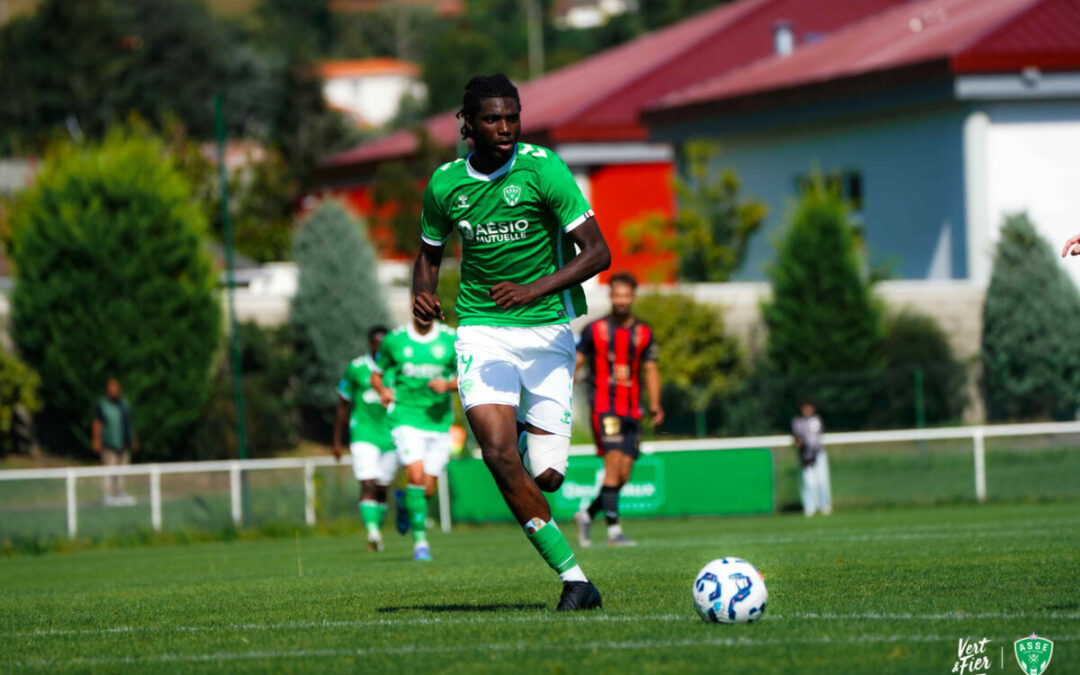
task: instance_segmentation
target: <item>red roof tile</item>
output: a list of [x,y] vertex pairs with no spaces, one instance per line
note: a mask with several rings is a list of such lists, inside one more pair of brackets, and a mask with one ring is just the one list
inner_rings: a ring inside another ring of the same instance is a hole
[[[647,132],[638,119],[643,105],[673,91],[772,54],[772,27],[779,21],[789,22],[801,42],[907,0],[740,0],[714,9],[553,72],[519,87],[523,110],[524,135],[532,140],[550,141],[644,140]],[[324,166],[332,168],[410,155],[417,143],[411,132],[401,132],[325,159]],[[459,123],[450,112],[429,119],[424,125],[435,141],[446,146],[456,142]]]
[[935,62],[943,63],[952,72],[1016,71],[1025,66],[1053,67],[1080,67],[1080,4],[1075,0],[926,0],[897,7],[841,29],[819,43],[802,47],[787,57],[772,57],[675,92],[647,108],[661,114],[681,108],[714,104],[718,101],[806,86]]

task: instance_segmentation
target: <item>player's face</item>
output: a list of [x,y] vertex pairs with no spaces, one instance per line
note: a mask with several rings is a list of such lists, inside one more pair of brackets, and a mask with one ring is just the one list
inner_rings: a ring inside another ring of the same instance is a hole
[[616,283],[611,285],[610,292],[610,299],[612,307],[612,313],[619,316],[625,316],[630,313],[635,297],[635,292],[633,287],[628,284],[622,283]]
[[385,333],[378,332],[371,336],[369,340],[370,353],[375,355],[378,351],[385,336]]
[[510,160],[521,134],[520,109],[514,98],[502,98],[489,98],[481,100],[479,110],[469,123],[476,153],[483,159],[499,166]]

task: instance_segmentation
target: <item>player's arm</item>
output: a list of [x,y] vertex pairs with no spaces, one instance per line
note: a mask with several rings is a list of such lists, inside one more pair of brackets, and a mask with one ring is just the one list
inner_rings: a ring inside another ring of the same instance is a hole
[[333,430],[332,453],[336,461],[340,461],[342,454],[341,438],[349,413],[349,404],[344,397],[339,396],[336,408]]
[[445,320],[441,303],[436,293],[442,256],[445,247],[431,244],[426,241],[422,241],[414,266],[412,288],[413,298],[413,312],[416,317],[422,320],[428,321],[436,319]]
[[458,381],[456,376],[446,379],[439,378],[433,379],[428,382],[428,387],[433,391],[437,393],[456,392],[458,389]]
[[518,284],[507,281],[501,282],[492,287],[490,294],[498,306],[504,309],[525,305],[542,296],[559,292],[580,284],[610,267],[611,259],[610,250],[596,221],[595,216],[590,216],[586,221],[569,232],[570,237],[580,250],[579,254],[563,267],[548,275],[543,276],[528,284]]
[[102,451],[102,432],[103,424],[100,417],[100,408],[92,423],[92,448],[94,452],[100,454]]
[[643,362],[643,371],[646,389],[649,400],[649,408],[653,425],[658,426],[662,425],[664,418],[664,411],[661,405],[661,392],[660,375],[657,361],[652,360]]
[[575,381],[576,381],[581,370],[586,361],[586,358],[582,352],[578,351],[576,354],[576,360],[575,364],[574,377]]
[[388,406],[396,400],[394,390],[385,386],[383,372],[373,372],[371,379],[371,386],[379,394],[381,405]]

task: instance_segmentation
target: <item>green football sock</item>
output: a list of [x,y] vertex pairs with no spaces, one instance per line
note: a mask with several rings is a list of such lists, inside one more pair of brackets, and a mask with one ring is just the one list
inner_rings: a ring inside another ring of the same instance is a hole
[[427,506],[427,500],[424,487],[408,485],[405,494],[405,504],[415,542],[427,542],[426,532]]
[[540,519],[534,519],[524,527],[528,538],[546,562],[557,572],[561,574],[577,566],[577,561],[566,539],[553,521],[541,524]]
[[377,505],[377,522],[380,529],[385,522],[388,510],[387,504],[380,501]]
[[362,500],[359,507],[362,520],[368,533],[371,534],[379,532],[380,526],[380,506],[377,502],[369,500]]

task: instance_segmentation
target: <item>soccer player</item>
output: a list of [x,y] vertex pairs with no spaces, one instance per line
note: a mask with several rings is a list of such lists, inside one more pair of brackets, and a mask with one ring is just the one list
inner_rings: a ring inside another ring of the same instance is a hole
[[438,322],[414,317],[410,323],[391,332],[381,344],[371,384],[386,407],[399,461],[405,470],[407,485],[404,496],[404,503],[414,540],[414,559],[420,561],[432,560],[426,533],[428,500],[434,493],[438,477],[449,462],[450,448],[449,430],[453,420],[451,393],[457,390],[455,339],[454,330]]
[[[575,344],[568,321],[586,311],[581,283],[610,266],[610,253],[590,208],[565,163],[549,149],[519,142],[521,131],[521,105],[516,87],[503,75],[473,77],[466,86],[459,116],[463,121],[462,136],[473,140],[473,153],[437,168],[425,191],[421,221],[422,240],[413,275],[414,316],[427,320],[442,316],[442,307],[435,293],[443,251],[450,234],[457,229],[462,241],[461,281],[457,303],[458,382],[462,404],[485,461],[506,503],[543,559],[560,575],[564,587],[557,608],[561,611],[600,608],[601,596],[580,568],[569,545],[554,521],[541,490],[554,491],[562,484],[567,467],[572,413],[571,402]],[[519,454],[519,421],[523,424],[526,456]]]
[[665,420],[660,401],[660,378],[657,360],[657,346],[651,328],[631,313],[638,282],[630,273],[620,272],[610,277],[611,314],[586,326],[577,347],[576,372],[588,363],[588,386],[592,426],[598,452],[604,459],[604,476],[601,491],[588,508],[575,514],[581,546],[590,546],[591,521],[603,510],[607,526],[608,546],[632,546],[637,544],[625,535],[619,522],[618,501],[620,491],[629,479],[633,463],[639,457],[642,410],[642,383],[644,379],[652,423],[657,427]]
[[368,333],[369,354],[357,358],[347,366],[338,388],[339,399],[335,414],[332,452],[336,460],[340,461],[342,455],[341,438],[346,419],[349,424],[350,451],[354,473],[361,489],[359,511],[367,533],[367,547],[369,551],[383,551],[384,545],[380,529],[387,511],[387,486],[392,482],[398,467],[386,411],[377,392],[371,386],[371,377],[375,370],[374,359],[387,332],[384,326],[378,325],[371,328]]

